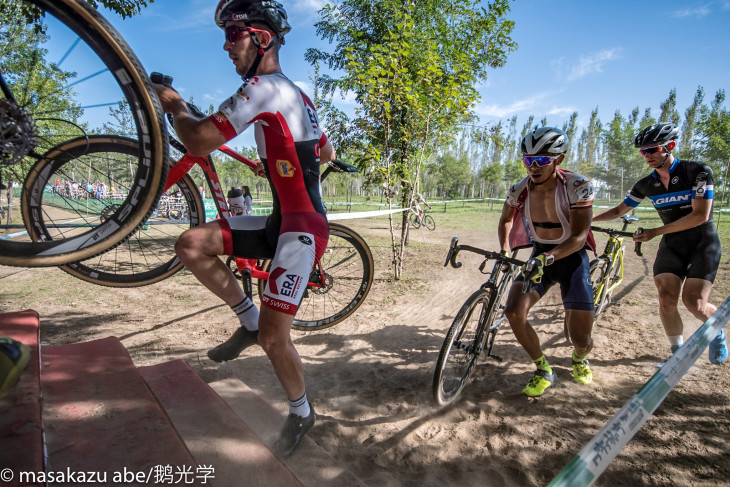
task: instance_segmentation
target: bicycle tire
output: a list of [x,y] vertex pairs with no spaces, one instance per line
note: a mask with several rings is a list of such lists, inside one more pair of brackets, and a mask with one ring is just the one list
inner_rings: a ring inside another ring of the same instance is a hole
[[[372,285],[374,274],[374,264],[372,254],[366,242],[353,230],[340,224],[329,222],[330,237],[325,253],[320,260],[325,277],[325,287],[321,288],[308,287],[297,311],[292,327],[301,331],[312,331],[325,329],[340,323],[356,311],[366,298]],[[263,296],[266,280],[258,280],[259,299]],[[262,265],[263,269],[269,271],[272,261],[266,260]]]
[[608,283],[606,278],[606,274],[608,263],[605,259],[600,257],[591,261],[589,270],[594,302],[594,319],[598,317],[605,307],[606,297],[606,291]]
[[435,229],[435,222],[433,218],[429,215],[425,215],[423,221],[424,226],[429,230],[434,231]]
[[421,225],[421,221],[420,220],[415,214],[411,213],[409,217],[409,222],[414,229],[418,229]]
[[[153,209],[151,217],[122,244],[92,258],[59,266],[64,271],[73,276],[90,283],[110,287],[138,287],[152,284],[168,278],[182,269],[183,265],[175,254],[174,245],[182,231],[205,223],[205,211],[204,204],[193,179],[189,175],[185,175],[170,189],[183,195],[181,202],[186,206],[178,211],[188,215],[189,219],[166,219],[166,212]],[[118,137],[90,137],[89,154],[113,154],[121,165],[125,164],[124,156],[136,157],[139,149],[134,140]],[[47,181],[52,181],[57,175],[70,172],[62,165],[56,165],[52,169],[39,171],[36,175],[39,179],[32,182],[33,186],[43,187]],[[41,216],[49,213],[43,210]],[[44,207],[42,199],[39,204]]]
[[433,395],[438,404],[444,406],[452,403],[457,399],[466,385],[480,354],[488,333],[488,326],[487,319],[491,314],[493,304],[492,295],[493,290],[481,288],[473,293],[460,308],[447,333],[438,357],[433,380]]
[[603,308],[613,303],[613,293],[618,285],[623,281],[624,265],[624,253],[623,248],[619,248],[617,254],[617,261],[613,263],[608,279],[609,290],[606,294],[606,303]]
[[[121,243],[144,222],[159,198],[166,177],[168,142],[161,108],[153,87],[139,61],[124,40],[102,16],[82,0],[25,0],[41,9],[45,18],[53,17],[73,32],[103,65],[111,83],[128,106],[136,129],[136,142],[142,150],[130,177],[127,196],[105,220],[91,225],[87,231],[70,234],[67,238],[58,233],[53,240],[34,238],[46,234],[48,229],[37,226],[32,212],[40,210],[34,203],[35,194],[24,194],[29,188],[24,184],[21,199],[27,199],[22,216],[31,238],[26,241],[12,241],[8,238],[0,239],[0,264],[27,267],[56,266],[99,254]],[[70,148],[73,143],[82,144],[81,138],[72,138],[64,131],[38,133],[40,151],[47,151],[37,161],[48,167],[48,160],[58,158],[63,162],[68,154],[52,150],[59,147]]]

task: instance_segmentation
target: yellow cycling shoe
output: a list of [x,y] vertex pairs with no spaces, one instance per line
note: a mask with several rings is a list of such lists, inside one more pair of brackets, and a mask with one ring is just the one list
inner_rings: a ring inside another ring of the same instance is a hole
[[530,397],[538,397],[542,395],[546,389],[554,384],[557,380],[557,376],[555,372],[551,373],[541,369],[538,369],[525,387],[522,392]]
[[591,383],[593,378],[592,373],[589,367],[589,363],[587,359],[577,362],[574,360],[572,361],[573,375],[574,381],[578,383],[587,384]]

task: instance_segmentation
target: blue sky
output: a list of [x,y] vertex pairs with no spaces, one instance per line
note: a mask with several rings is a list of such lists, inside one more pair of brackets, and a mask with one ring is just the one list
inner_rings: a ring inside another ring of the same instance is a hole
[[[673,88],[677,89],[678,108],[682,116],[700,84],[705,90],[705,101],[709,104],[717,90],[730,88],[730,33],[730,0],[680,1],[637,0],[632,1],[516,0],[508,16],[517,23],[512,37],[520,45],[503,68],[491,70],[488,79],[480,88],[482,98],[475,110],[483,125],[517,115],[520,127],[531,113],[538,120],[546,116],[549,124],[560,126],[574,110],[579,113],[579,128],[586,124],[591,111],[597,106],[601,120],[607,124],[617,109],[626,116],[636,105],[643,111],[650,106],[655,117],[659,115],[659,105]],[[127,20],[105,11],[107,17],[134,49],[146,69],[173,74],[177,88],[186,98],[192,96],[200,106],[217,105],[236,90],[241,83],[223,49],[223,35],[211,20],[217,0],[157,0],[135,17]],[[307,47],[326,48],[326,43],[317,37],[313,25],[324,0],[281,0],[288,10],[293,29],[281,51],[281,62],[286,75],[310,93],[313,69],[303,60]],[[253,137],[246,133],[233,143],[237,146],[252,145]],[[351,113],[354,105],[342,99],[340,106]]]

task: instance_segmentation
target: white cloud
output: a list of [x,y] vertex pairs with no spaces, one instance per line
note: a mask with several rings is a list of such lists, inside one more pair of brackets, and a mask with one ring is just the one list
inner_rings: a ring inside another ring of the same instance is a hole
[[303,81],[293,81],[293,83],[297,86],[305,93],[309,95],[311,95],[313,91],[312,86],[310,83]]
[[[693,17],[702,18],[710,14],[711,10],[709,4],[700,6],[690,7],[673,11],[670,15],[673,17],[680,18]],[[727,3],[723,3],[723,8],[727,8]]]
[[[477,114],[494,117],[501,118],[521,112],[544,113],[545,111],[544,105],[546,104],[545,100],[554,94],[551,92],[542,92],[527,98],[516,101],[506,106],[502,106],[494,104],[490,105],[481,104],[477,106],[475,110]],[[568,109],[571,114],[573,109],[565,108],[553,108],[556,114]]]
[[[599,73],[603,72],[603,68],[606,63],[620,58],[620,48],[612,48],[599,51],[586,56],[581,56],[577,63],[568,67],[565,80],[569,82],[575,81],[593,73]],[[562,71],[562,66],[566,61],[561,58],[553,64]]]

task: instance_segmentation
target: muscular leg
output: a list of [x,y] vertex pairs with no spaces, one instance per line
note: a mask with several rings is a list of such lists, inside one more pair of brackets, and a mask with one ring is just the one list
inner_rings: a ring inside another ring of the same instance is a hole
[[534,329],[527,320],[527,315],[529,311],[540,298],[539,294],[535,291],[525,294],[522,293],[523,282],[515,282],[510,289],[507,300],[505,310],[505,314],[516,338],[530,356],[533,361],[539,359],[543,354],[539,338]]
[[678,310],[678,304],[682,283],[681,279],[676,275],[669,273],[663,273],[655,276],[654,281],[658,291],[659,309],[660,318],[667,336],[673,336],[682,335],[683,331],[683,323]]
[[215,221],[190,229],[181,234],[175,245],[175,251],[181,261],[204,286],[223,300],[230,306],[234,306],[242,301],[246,295],[236,281],[235,277],[225,264],[218,256],[224,254],[223,239],[220,227]]
[[689,312],[698,319],[703,322],[707,320],[718,309],[714,305],[708,302],[710,292],[713,284],[709,281],[697,278],[686,278],[682,292],[682,299],[683,303]]
[[303,396],[305,392],[305,384],[301,359],[292,341],[290,332],[294,317],[288,314],[262,307],[260,311],[259,322],[259,335],[258,340],[260,345],[264,350],[272,364],[278,379],[286,393],[289,400],[293,401]]
[[593,347],[593,341],[591,336],[592,328],[594,320],[593,311],[566,309],[566,320],[570,337],[576,352],[580,357],[584,357],[589,354]]

